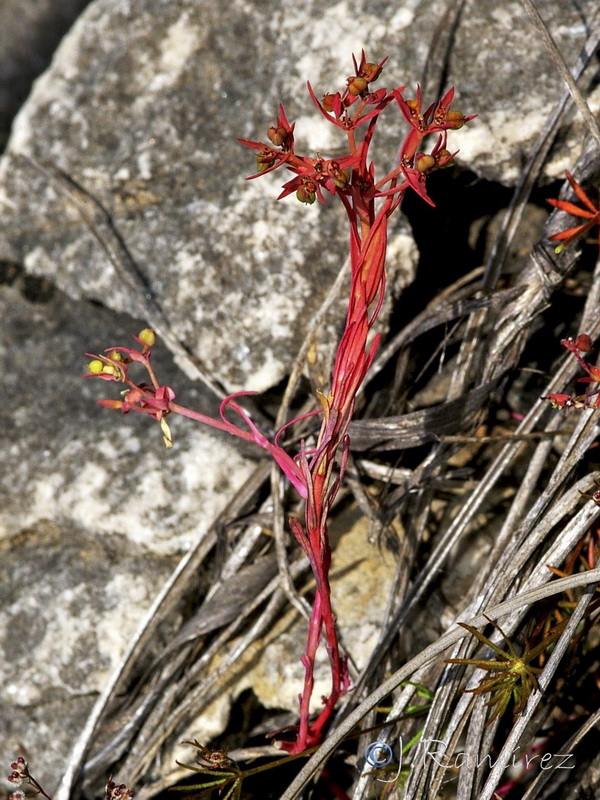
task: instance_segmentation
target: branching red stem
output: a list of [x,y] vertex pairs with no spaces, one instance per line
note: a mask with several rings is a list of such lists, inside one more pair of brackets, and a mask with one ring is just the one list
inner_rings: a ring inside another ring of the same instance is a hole
[[[327,521],[341,482],[349,450],[348,427],[353,413],[356,396],[374,357],[379,337],[371,337],[385,294],[385,265],[389,218],[410,188],[433,206],[426,189],[427,175],[452,163],[453,154],[446,149],[447,130],[460,128],[472,118],[450,108],[455,90],[449,90],[440,101],[423,110],[420,86],[414,99],[404,100],[404,88],[372,90],[371,84],[380,76],[385,60],[377,64],[368,62],[363,51],[359,63],[354,59],[355,74],[348,78],[346,88],[319,101],[309,83],[308,91],[319,112],[347,136],[347,155],[333,159],[302,156],[295,152],[294,124],[290,124],[281,105],[274,125],[266,132],[270,143],[239,140],[244,145],[256,151],[258,171],[251,179],[284,166],[295,176],[284,184],[280,198],[293,193],[303,203],[325,202],[325,194],[338,195],[348,217],[351,279],[345,329],[338,345],[329,394],[320,396],[322,420],[316,447],[308,453],[304,442],[297,458],[291,458],[279,444],[279,434],[272,443],[256,428],[247,412],[234,401],[238,394],[227,398],[221,406],[221,419],[214,419],[175,403],[173,389],[159,384],[150,365],[150,337],[140,334],[141,351],[115,347],[90,363],[90,373],[104,379],[121,381],[129,388],[124,401],[100,400],[104,406],[146,413],[160,422],[167,445],[171,442],[166,416],[177,413],[261,446],[268,451],[305,501],[304,525],[292,518],[290,529],[310,561],[316,588],[303,663],[305,672],[298,733],[294,742],[279,742],[288,753],[298,753],[318,743],[338,701],[350,686],[345,657],[341,656],[329,582],[331,558]],[[394,102],[410,129],[399,149],[398,164],[384,177],[376,181],[374,165],[367,158],[380,114]],[[314,685],[314,660],[323,637],[331,668],[331,689],[317,718],[310,722],[310,706]],[[151,384],[134,383],[129,376],[128,367],[131,362],[141,363],[149,373]],[[420,151],[425,138],[436,133],[436,142],[429,154]],[[244,428],[228,420],[224,415],[228,407],[241,418]]]

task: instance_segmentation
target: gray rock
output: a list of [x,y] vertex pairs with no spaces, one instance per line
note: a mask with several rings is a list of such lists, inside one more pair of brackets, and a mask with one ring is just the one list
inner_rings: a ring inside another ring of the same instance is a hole
[[[82,380],[86,360],[83,352],[117,339],[124,341],[140,324],[83,301],[76,303],[57,292],[47,291],[44,302],[27,301],[16,286],[0,286],[2,388],[0,465],[0,750],[9,764],[25,745],[31,757],[33,771],[49,792],[58,784],[69,751],[91,707],[141,620],[183,552],[202,534],[252,468],[252,462],[240,454],[230,439],[210,434],[184,418],[173,423],[174,448],[166,451],[156,422],[131,414],[126,417],[94,405],[95,398],[118,397],[118,385]],[[179,387],[182,380],[168,353],[157,347],[155,367],[164,381]],[[188,393],[190,405],[214,412],[211,402],[196,390]]]
[[125,549],[117,536],[92,536],[80,526],[41,521],[9,538],[0,540],[3,578],[0,584],[2,611],[0,618],[1,685],[0,692],[0,747],[4,768],[25,750],[31,761],[31,771],[49,793],[54,792],[63,771],[76,731],[81,730],[96,697],[119,660],[128,640],[134,633],[144,610],[152,603],[157,581],[167,577],[171,559],[160,558],[141,547]]
[[4,0],[0,7],[0,151],[5,147],[12,120],[29,93],[33,80],[46,69],[58,43],[75,19],[90,0]]
[[[30,304],[12,287],[4,289],[2,357],[6,364],[3,377],[3,402],[0,413],[6,457],[1,477],[0,538],[7,538],[45,519],[79,526],[97,535],[118,533],[146,550],[163,554],[182,553],[190,544],[200,527],[206,527],[249,472],[252,464],[239,454],[238,442],[225,435],[212,432],[180,417],[171,425],[176,447],[166,452],[157,423],[132,413],[127,416],[95,406],[94,400],[106,397],[119,398],[120,384],[81,380],[86,366],[85,351],[99,351],[114,343],[135,344],[130,336],[141,324],[121,317],[116,324],[111,314],[69,301],[59,291],[48,304]],[[160,344],[153,351],[154,366],[163,381],[179,390],[183,380]],[[187,392],[184,399],[191,406],[216,415],[215,403],[198,392]]]
[[[457,86],[460,102],[468,113],[478,113],[477,122],[460,134],[460,158],[480,176],[512,185],[517,178],[524,161],[532,154],[536,140],[555,104],[566,88],[541,38],[519,0],[501,3],[466,1],[449,57],[448,82]],[[535,3],[569,68],[573,70],[586,42],[591,20],[596,12],[596,4],[590,0],[575,6],[556,0]],[[586,126],[570,112],[563,119],[556,146],[544,169],[547,178],[563,177],[565,168],[572,168],[581,154]],[[579,83],[592,109],[600,109],[600,94],[589,71]],[[596,87],[589,98],[587,89]]]

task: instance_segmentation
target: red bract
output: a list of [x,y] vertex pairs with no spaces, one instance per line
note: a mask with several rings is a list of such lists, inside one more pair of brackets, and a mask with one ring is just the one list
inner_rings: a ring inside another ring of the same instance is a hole
[[370,82],[376,80],[380,75],[385,64],[388,61],[389,57],[387,57],[377,64],[371,62],[367,62],[365,51],[362,48],[360,61],[358,66],[354,54],[352,55],[352,59],[356,74],[358,76],[366,78]]
[[241,139],[237,140],[242,144],[258,151],[257,158],[258,172],[247,179],[252,179],[272,171],[288,161],[293,156],[294,142],[293,130],[296,124],[289,124],[282,105],[279,105],[279,114],[274,125],[268,129],[267,136],[272,144],[268,145],[264,143]]
[[294,138],[293,133],[295,125],[288,122],[283,106],[280,103],[279,110],[279,114],[276,120],[275,126],[271,127],[267,132],[267,136],[272,143],[280,148],[285,152],[294,150]]
[[576,396],[560,393],[552,393],[541,398],[543,400],[549,400],[553,408],[557,409],[562,408],[569,410],[580,410],[587,407],[590,407],[586,400],[585,395],[580,396]]
[[[322,418],[316,445],[308,451],[303,441],[295,459],[279,445],[280,432],[272,442],[257,429],[248,413],[234,400],[241,395],[231,395],[221,405],[221,418],[216,420],[176,404],[170,389],[159,385],[150,364],[150,351],[142,337],[143,353],[125,348],[112,348],[122,361],[118,363],[103,355],[95,359],[89,373],[125,383],[130,390],[123,401],[100,401],[110,407],[140,411],[163,421],[166,415],[178,413],[257,444],[269,453],[304,500],[304,523],[291,519],[290,529],[309,560],[315,578],[316,590],[303,664],[305,672],[297,737],[293,742],[280,742],[281,747],[294,754],[318,743],[340,697],[350,688],[345,656],[341,655],[329,586],[331,551],[328,535],[328,517],[344,475],[350,444],[347,432],[358,393],[374,357],[380,337],[372,335],[385,292],[385,265],[389,218],[398,207],[406,191],[412,189],[428,203],[434,205],[427,192],[427,180],[430,173],[449,164],[454,156],[446,148],[446,130],[458,129],[472,118],[450,108],[454,95],[454,88],[423,111],[421,89],[417,87],[415,100],[404,100],[403,88],[373,90],[371,84],[379,78],[386,61],[368,62],[364,50],[343,90],[325,94],[320,102],[310,84],[307,90],[319,113],[346,135],[347,151],[334,159],[297,154],[293,124],[289,123],[281,105],[275,122],[267,131],[268,143],[239,139],[241,143],[257,152],[258,171],[251,179],[283,166],[295,175],[284,184],[280,199],[294,193],[302,203],[324,202],[327,194],[339,197],[348,219],[351,266],[350,290],[344,331],[338,345],[329,392],[318,396]],[[383,177],[377,178],[375,165],[369,161],[369,151],[380,115],[394,100],[410,128],[398,148],[398,163]],[[309,715],[316,652],[323,636],[331,666],[331,690],[318,717],[311,721]],[[151,384],[133,384],[126,365],[135,360],[150,374]],[[244,427],[236,426],[225,417],[230,409],[244,422]],[[438,133],[432,151],[424,151],[425,139]]]
[[449,89],[439,102],[431,104],[424,112],[422,108],[422,98],[421,87],[417,84],[416,95],[414,99],[405,100],[403,94],[405,87],[394,90],[393,94],[405,119],[413,129],[420,133],[426,130],[429,133],[439,132],[451,129],[459,129],[467,122],[474,119],[476,115],[465,116],[459,111],[450,108],[455,92],[454,88]]
[[298,197],[298,192],[303,188],[306,194],[311,193],[322,202],[326,202],[320,187],[323,187],[331,196],[337,192],[350,192],[350,182],[351,170],[359,166],[361,159],[361,148],[357,153],[331,160],[305,158],[296,166],[289,166],[290,171],[295,172],[298,176],[284,184],[283,190],[277,199],[283,198],[295,191],[299,200],[310,203],[315,201],[307,199],[305,195]]
[[579,334],[574,341],[574,343],[578,350],[584,352],[589,352],[593,350],[593,346],[592,341],[590,336],[586,334]]
[[563,200],[548,199],[548,203],[561,210],[578,217],[586,219],[587,221],[548,237],[550,241],[562,241],[554,250],[559,253],[577,239],[584,235],[595,226],[600,226],[600,203],[596,207],[581,186],[568,171],[565,171],[567,180],[578,198],[587,208],[582,208],[570,202]]
[[425,116],[422,111],[422,95],[420,85],[416,86],[416,97],[407,101],[403,98],[404,87],[394,90],[393,95],[396,100],[400,110],[404,117],[407,123],[419,133],[425,130],[426,126]]
[[[377,106],[364,114],[348,114],[348,108],[358,101],[358,97],[346,95],[350,102],[337,92],[327,104],[331,104],[331,112],[326,108],[324,103],[319,101],[310,83],[307,82],[308,92],[316,107],[329,122],[347,132],[351,131],[368,122],[379,115],[384,108],[391,102],[392,97],[387,95],[385,89],[381,89],[374,93],[367,95],[361,99],[360,104],[363,108],[370,105]],[[330,97],[326,95],[324,99]]]
[[258,150],[257,158],[258,172],[248,177],[248,180],[253,179],[276,169],[284,163],[291,157],[291,153],[286,153],[266,144],[242,139],[237,139],[240,143],[248,147]]

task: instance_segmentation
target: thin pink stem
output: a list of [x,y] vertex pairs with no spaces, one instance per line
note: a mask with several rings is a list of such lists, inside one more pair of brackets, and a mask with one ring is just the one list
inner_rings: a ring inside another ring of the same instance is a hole
[[255,442],[255,438],[250,431],[245,431],[239,428],[232,423],[211,417],[202,413],[188,408],[172,402],[169,405],[169,410],[180,415],[214,428],[221,430],[250,442]]

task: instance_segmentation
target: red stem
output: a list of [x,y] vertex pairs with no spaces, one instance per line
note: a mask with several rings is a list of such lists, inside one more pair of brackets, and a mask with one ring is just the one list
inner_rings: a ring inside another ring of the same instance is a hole
[[[306,502],[304,527],[295,519],[289,525],[309,559],[317,586],[303,662],[305,670],[304,686],[300,701],[299,731],[295,741],[281,745],[292,754],[318,743],[340,697],[347,691],[349,683],[345,659],[341,656],[329,581],[331,554],[327,533],[327,517],[342,480],[349,445],[347,431],[358,392],[377,348],[378,336],[368,345],[369,337],[381,307],[385,286],[385,262],[389,219],[409,187],[431,204],[425,189],[426,174],[418,172],[415,156],[426,136],[455,126],[434,119],[442,113],[440,103],[422,112],[420,88],[410,106],[402,99],[402,89],[369,98],[366,93],[354,106],[346,88],[340,102],[349,104],[343,114],[336,105],[339,121],[329,117],[309,86],[309,91],[320,112],[339,128],[346,128],[352,173],[349,180],[333,170],[333,161],[316,160],[299,156],[293,150],[293,126],[289,126],[282,107],[276,125],[284,128],[289,141],[283,152],[257,142],[239,141],[259,152],[259,170],[265,174],[282,165],[315,186],[299,200],[313,202],[317,193],[322,200],[322,187],[337,194],[346,212],[350,228],[351,282],[344,332],[338,345],[329,395],[322,397],[323,417],[316,447],[308,460],[304,442],[298,459],[292,459],[277,442],[270,442],[255,426],[248,414],[228,397],[221,406],[221,418],[217,420],[168,400],[174,395],[169,388],[160,386],[149,363],[145,362],[155,392],[148,391],[125,380],[131,391],[131,401],[101,401],[114,407],[146,413],[160,420],[170,411],[258,445],[269,452]],[[380,113],[395,98],[411,126],[399,151],[398,165],[378,182],[367,156]],[[331,670],[331,692],[315,722],[309,723],[310,702],[314,686],[314,663],[323,632]],[[245,428],[241,428],[224,418],[227,405],[242,418]],[[576,347],[568,345],[591,378],[592,370],[580,356]],[[361,119],[367,127],[358,146],[356,131]],[[446,142],[445,133],[431,152],[434,159]],[[284,185],[283,197],[298,186],[297,178]],[[359,69],[373,74],[363,51]],[[443,98],[448,106],[454,95],[451,89]]]
[[221,430],[251,442],[255,443],[255,438],[250,431],[245,431],[233,424],[219,419],[214,418],[172,402],[168,404],[170,412],[179,414],[211,427]]

